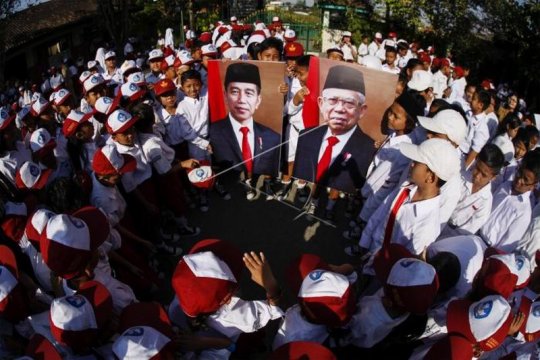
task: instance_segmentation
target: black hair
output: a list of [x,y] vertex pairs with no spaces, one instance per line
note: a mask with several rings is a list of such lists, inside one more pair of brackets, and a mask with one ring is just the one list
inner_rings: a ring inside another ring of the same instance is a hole
[[526,130],[525,128],[519,127],[516,135],[512,141],[515,147],[516,143],[523,142],[526,148],[527,148],[528,150],[530,141],[529,134]]
[[386,53],[391,52],[396,53],[397,55],[397,51],[396,47],[390,46],[386,46],[385,49]]
[[489,106],[491,102],[490,94],[486,91],[485,90],[481,90],[476,93],[478,99],[482,105],[482,110],[485,111]]
[[540,136],[540,132],[539,131],[536,127],[537,126],[531,125],[529,125],[524,128],[529,136],[529,140],[530,140],[534,137],[536,137]]
[[409,45],[407,43],[403,42],[399,42],[397,45],[397,49],[398,51],[401,50],[407,50],[409,49]]
[[437,184],[436,184],[439,189],[443,187],[446,183],[446,181],[439,178],[438,179]]
[[504,155],[498,146],[490,143],[485,145],[482,149],[478,155],[478,159],[484,163],[491,168],[494,174],[499,174],[500,170],[504,165],[505,161]]
[[260,53],[268,49],[273,48],[277,50],[280,55],[280,57],[283,52],[283,43],[280,39],[273,37],[271,37],[264,40],[264,41],[259,44],[259,49],[258,53]]
[[51,209],[53,211],[57,213],[71,213],[80,208],[87,202],[84,198],[84,192],[81,188],[73,179],[66,177],[60,177],[55,179],[46,187],[47,199],[47,204]]
[[441,295],[445,293],[456,285],[460,277],[461,273],[461,265],[457,256],[452,253],[448,252],[440,252],[435,255],[427,260],[427,264],[428,263],[433,266],[436,271],[438,277],[439,283],[439,287],[438,291]]
[[492,89],[488,90],[487,90],[490,95],[490,99],[492,102],[493,100],[495,104],[494,106],[494,110],[495,112],[498,108],[500,104],[500,101],[497,95],[497,94],[496,90]]
[[[443,99],[435,99],[431,102],[430,107],[430,111],[428,116],[432,117],[436,115],[439,112],[445,110],[452,109],[451,105],[445,100]],[[432,106],[436,108],[435,112],[431,110]]]
[[258,58],[258,54],[260,51],[260,44],[255,42],[252,42],[252,43],[248,45],[246,52],[247,50],[247,52],[253,60],[257,60]]
[[138,118],[134,125],[137,131],[143,132],[147,132],[152,127],[155,122],[155,115],[153,109],[149,104],[141,103],[132,108],[131,112],[133,116]]
[[181,74],[181,82],[182,86],[187,80],[198,80],[201,82],[202,82],[201,75],[197,70],[191,69]]
[[304,55],[296,59],[296,66],[298,67],[302,67],[309,68],[309,65],[312,55]]
[[514,113],[508,113],[499,124],[498,127],[496,135],[500,135],[506,133],[508,129],[512,129],[512,130],[520,127],[522,122],[520,118]]
[[520,169],[525,169],[530,171],[533,172],[536,181],[540,180],[540,152],[539,148],[534,150],[530,151],[523,157],[521,164]]

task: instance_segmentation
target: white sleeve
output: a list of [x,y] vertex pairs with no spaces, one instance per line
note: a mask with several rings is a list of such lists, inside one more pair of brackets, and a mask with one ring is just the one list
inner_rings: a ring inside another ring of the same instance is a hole
[[383,221],[386,219],[393,201],[400,189],[396,189],[396,190],[386,197],[384,201],[377,209],[373,215],[368,221],[366,226],[363,231],[359,242],[359,246],[367,249],[371,249],[373,247],[374,237],[373,237],[378,227],[383,226]]
[[475,234],[485,223],[489,217],[491,210],[491,202],[487,202],[483,203],[481,207],[474,211],[471,217],[465,223],[461,224],[456,224],[459,228],[461,230],[465,231],[470,234]]
[[149,140],[144,144],[146,156],[148,160],[160,175],[167,173],[172,167],[171,163],[168,160],[164,154],[162,149],[159,144]]
[[471,149],[477,153],[479,153],[487,142],[489,141],[490,136],[489,129],[487,125],[486,119],[483,119],[477,128],[474,134],[471,144]]

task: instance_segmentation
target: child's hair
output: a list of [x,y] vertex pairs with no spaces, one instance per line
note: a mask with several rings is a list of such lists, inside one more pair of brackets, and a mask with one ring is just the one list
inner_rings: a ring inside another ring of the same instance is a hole
[[487,91],[483,90],[480,90],[477,94],[478,99],[482,105],[482,111],[484,111],[489,107],[491,100],[490,95]]
[[535,179],[537,182],[540,178],[540,150],[536,149],[535,150],[529,151],[523,158],[521,164],[521,169],[525,169],[531,171],[535,175]]
[[497,110],[500,104],[500,101],[497,95],[497,94],[496,90],[490,89],[491,90],[487,90],[490,96],[490,101],[494,101],[494,111],[498,111]]
[[482,149],[478,155],[478,159],[484,163],[489,167],[490,167],[494,174],[498,174],[504,165],[505,161],[504,156],[502,152],[499,147],[495,145],[490,143],[485,145]]
[[460,277],[461,269],[460,265],[459,260],[456,255],[449,252],[441,252],[428,259],[428,263],[433,266],[436,271],[439,281],[439,287],[438,291],[441,295],[445,293],[456,285]]
[[397,49],[398,51],[403,50],[408,50],[409,48],[408,44],[403,42],[401,42],[397,44]]
[[260,44],[255,42],[252,42],[249,46],[248,44],[247,50],[246,50],[252,59],[256,59],[258,58],[258,54],[260,51]]
[[391,46],[386,46],[385,49],[386,53],[391,52],[395,53],[396,55],[397,53],[397,49],[395,47]]
[[137,105],[132,109],[131,113],[133,116],[138,118],[134,125],[137,131],[146,132],[151,129],[155,121],[155,117],[154,112],[151,106],[145,103],[142,103]]
[[506,133],[508,129],[512,130],[520,127],[521,125],[521,120],[517,115],[513,113],[508,113],[499,124],[498,127],[497,131],[497,135],[500,135]]
[[534,137],[539,137],[540,135],[540,133],[536,126],[532,125],[529,125],[525,127],[525,130],[529,136],[529,140],[530,140]]
[[202,82],[200,73],[197,70],[191,69],[181,74],[181,82],[182,86],[187,80],[198,80],[201,82]]
[[298,67],[302,67],[309,68],[310,58],[311,60],[312,55],[304,55],[296,59],[296,66]]
[[264,40],[264,41],[259,44],[259,49],[258,53],[260,53],[268,49],[272,48],[276,49],[281,55],[283,52],[283,43],[280,39],[273,37],[271,37]]
[[83,191],[72,178],[65,177],[60,177],[55,179],[46,187],[47,199],[47,204],[51,209],[53,211],[57,213],[70,213],[82,207],[86,202],[83,195]]
[[527,148],[528,150],[530,141],[529,134],[525,128],[521,128],[520,126],[516,135],[512,141],[514,145],[514,146],[520,142],[522,142],[525,146],[526,150]]

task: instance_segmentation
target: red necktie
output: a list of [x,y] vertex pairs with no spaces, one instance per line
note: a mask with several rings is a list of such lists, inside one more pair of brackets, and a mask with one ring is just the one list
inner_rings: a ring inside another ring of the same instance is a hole
[[410,188],[406,187],[405,186],[399,194],[392,208],[386,225],[383,243],[382,248],[387,248],[390,243],[397,214],[400,208],[405,201],[408,197],[410,193]]
[[333,146],[339,142],[338,138],[334,136],[331,136],[327,138],[328,143],[320,160],[318,163],[317,167],[316,182],[318,182],[323,176],[330,166]]
[[247,127],[241,127],[240,130],[241,131],[243,135],[242,142],[242,155],[248,174],[252,174],[253,165],[253,161],[252,154],[250,146],[248,139],[249,128]]

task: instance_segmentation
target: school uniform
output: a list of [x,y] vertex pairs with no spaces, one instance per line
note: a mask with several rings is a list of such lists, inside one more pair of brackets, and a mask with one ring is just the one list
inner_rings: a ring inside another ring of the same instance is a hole
[[116,227],[123,218],[125,214],[127,203],[116,186],[112,187],[106,186],[99,182],[94,174],[91,175],[92,181],[92,191],[90,197],[90,204],[103,211],[107,217],[112,227]]
[[324,325],[315,324],[308,321],[305,318],[302,314],[300,305],[295,304],[287,310],[274,339],[272,347],[274,350],[287,343],[297,341],[305,341],[316,342],[321,344],[325,342],[329,335],[328,328]]
[[393,67],[391,67],[387,64],[383,64],[382,66],[382,70],[386,72],[388,72],[394,74],[399,74],[401,71],[399,67],[398,67],[395,63]]
[[[195,99],[190,97],[186,97],[177,105],[176,113],[184,117],[188,122],[200,138],[204,139],[208,139],[209,133],[209,112],[207,91],[204,87],[198,99]],[[209,158],[209,154],[207,150],[200,147],[195,144],[190,142],[188,146],[190,157],[200,160],[205,160]]]
[[447,100],[449,103],[453,103],[456,99],[463,98],[464,95],[467,82],[465,77],[461,77],[461,78],[454,80],[451,85],[451,93],[448,98]]
[[365,183],[361,190],[362,197],[366,200],[361,212],[360,217],[366,221],[369,220],[370,215],[374,213],[387,196],[399,185],[399,179],[404,171],[408,173],[408,167],[410,160],[402,154],[399,149],[401,143],[412,143],[412,139],[406,134],[398,136],[393,133],[387,137],[377,151],[370,165]]
[[36,279],[38,282],[41,288],[47,292],[51,292],[53,291],[51,283],[51,272],[50,268],[46,265],[43,259],[40,251],[34,247],[25,234],[19,241],[19,245],[23,253],[28,256],[31,265]]
[[405,68],[409,60],[413,58],[412,54],[410,50],[408,50],[406,55],[404,56],[398,55],[397,58],[397,66],[401,69]]
[[151,72],[146,73],[145,76],[145,82],[152,85],[159,81],[161,78],[161,74],[159,74],[157,75],[150,71]]
[[177,114],[170,115],[163,107],[159,107],[157,113],[158,117],[165,127],[165,133],[164,140],[167,145],[174,146],[186,141],[190,142],[202,149],[206,149],[208,147],[209,141],[200,137],[192,127],[184,116]]
[[162,175],[167,173],[171,170],[175,155],[174,150],[170,147],[158,136],[152,133],[138,133],[138,139],[143,153],[148,162],[158,174]]
[[375,41],[373,41],[369,44],[368,49],[369,56],[370,55],[376,55],[376,53],[379,49],[381,46],[380,44]]
[[490,134],[487,122],[486,114],[483,111],[482,113],[475,115],[471,113],[467,115],[468,119],[468,130],[466,138],[464,142],[460,144],[460,149],[462,153],[466,156],[471,150],[477,153],[479,153],[490,138]]
[[433,76],[433,80],[432,84],[434,97],[438,99],[442,98],[444,90],[448,87],[448,79],[439,69]]
[[354,54],[358,53],[357,52],[356,48],[354,45],[350,44],[344,44],[339,47],[342,51],[344,55],[344,60],[347,61],[354,61]]
[[[461,177],[461,183],[460,194],[457,205],[449,219],[447,224],[443,228],[439,239],[442,238],[460,235],[475,234],[486,221],[491,212],[492,200],[491,183],[489,183],[473,194],[472,191],[473,184],[472,177],[472,171],[468,170]],[[457,192],[453,196],[458,197]]]
[[490,140],[494,138],[496,134],[499,125],[499,121],[497,116],[495,112],[491,112],[486,114],[486,120],[490,136]]
[[363,43],[361,43],[358,48],[358,55],[357,62],[360,64],[362,62],[362,58],[367,55],[369,54],[369,49],[367,44]]
[[102,75],[102,76],[105,80],[109,81],[109,84],[114,84],[121,85],[124,83],[123,79],[122,74],[119,68],[115,68],[113,72],[111,74],[106,68],[105,70]]
[[502,184],[493,196],[492,212],[487,220],[478,232],[478,235],[489,245],[506,252],[513,252],[522,238],[531,220],[531,212],[530,191],[523,194],[515,195],[512,194],[512,182],[509,181]]
[[127,154],[133,156],[136,160],[137,166],[135,171],[124,174],[121,181],[125,191],[128,193],[132,191],[145,181],[151,178],[152,174],[152,168],[144,154],[141,145],[137,142],[131,147],[123,145],[110,138],[107,142],[109,144],[113,144],[120,154]]
[[[532,211],[532,218],[530,223],[523,237],[519,240],[517,248],[519,251],[523,251],[528,254],[529,258],[534,259],[537,251],[540,250],[540,242],[536,240],[540,237],[540,204],[537,204]],[[537,265],[534,261],[532,265]]]
[[392,243],[401,244],[414,254],[418,255],[437,238],[440,232],[439,212],[440,200],[440,195],[426,200],[411,202],[417,190],[417,186],[412,184],[397,189],[389,195],[369,220],[363,232],[359,242],[359,246],[368,249],[372,255],[382,246],[386,228],[386,224],[395,201],[399,198],[400,195],[407,187],[410,191],[409,195],[405,198],[405,202],[400,206],[396,216],[391,238]]
[[305,128],[302,114],[304,102],[302,102],[297,105],[294,104],[293,99],[296,94],[302,87],[298,79],[294,77],[291,82],[291,87],[289,99],[286,106],[286,113],[289,117],[289,123],[287,127],[287,162],[294,162],[294,160],[300,132]]

